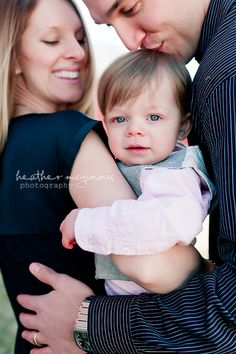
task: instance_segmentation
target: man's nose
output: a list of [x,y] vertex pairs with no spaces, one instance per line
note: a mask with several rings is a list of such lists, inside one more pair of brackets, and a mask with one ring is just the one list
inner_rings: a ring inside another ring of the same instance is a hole
[[113,25],[118,35],[119,36],[126,47],[128,50],[133,51],[137,49],[142,46],[143,41],[145,37],[145,32],[141,29],[135,27],[132,23],[128,24],[124,24],[124,22],[118,22],[120,23],[116,23]]

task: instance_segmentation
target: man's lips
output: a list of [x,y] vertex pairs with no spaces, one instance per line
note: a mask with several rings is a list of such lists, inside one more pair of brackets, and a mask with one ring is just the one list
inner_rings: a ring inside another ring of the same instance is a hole
[[163,43],[165,42],[160,42],[162,43],[158,46],[154,48],[151,49],[158,51],[162,51],[161,50],[163,46]]
[[147,43],[145,43],[141,46],[144,48],[155,51],[161,51],[164,44],[164,41],[162,41],[159,45],[155,46],[152,45]]

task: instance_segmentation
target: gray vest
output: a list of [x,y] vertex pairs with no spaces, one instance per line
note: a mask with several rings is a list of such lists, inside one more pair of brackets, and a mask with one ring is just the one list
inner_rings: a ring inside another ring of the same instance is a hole
[[[181,144],[178,144],[173,152],[164,160],[157,163],[153,165],[142,165],[128,166],[118,161],[118,166],[120,170],[133,189],[138,198],[141,194],[141,189],[139,181],[141,172],[145,169],[164,168],[177,169],[189,167],[194,169],[199,176],[201,180],[202,185],[202,189],[209,190],[211,195],[211,201],[215,195],[215,190],[214,186],[210,180],[205,166],[202,154],[198,146],[192,146],[188,147]],[[96,279],[119,280],[129,280],[129,278],[124,275],[120,272],[112,261],[109,256],[95,254],[96,274]]]

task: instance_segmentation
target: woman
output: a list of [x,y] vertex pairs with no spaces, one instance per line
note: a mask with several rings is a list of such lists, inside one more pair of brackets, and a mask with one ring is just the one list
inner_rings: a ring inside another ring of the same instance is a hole
[[[62,272],[69,274],[86,283],[97,293],[104,291],[102,285],[94,281],[94,272],[93,255],[76,248],[73,253],[62,248],[59,227],[61,221],[75,205],[91,206],[112,202],[105,196],[116,181],[116,198],[132,196],[130,189],[117,170],[115,164],[101,141],[95,133],[89,131],[99,123],[90,119],[75,109],[92,114],[93,59],[91,53],[91,49],[83,23],[77,10],[70,0],[1,0],[0,7],[0,53],[1,59],[0,78],[2,87],[0,101],[0,147],[1,151],[0,182],[0,265],[7,291],[17,320],[21,310],[15,299],[18,293],[42,294],[48,292],[49,286],[37,283],[29,273],[28,266],[33,261],[40,261]],[[22,329],[20,323],[16,340],[15,353],[20,354],[29,353],[32,347],[38,344],[35,336],[31,346],[21,338]],[[92,179],[88,177],[104,174],[108,178]],[[96,159],[96,167],[91,163]]]

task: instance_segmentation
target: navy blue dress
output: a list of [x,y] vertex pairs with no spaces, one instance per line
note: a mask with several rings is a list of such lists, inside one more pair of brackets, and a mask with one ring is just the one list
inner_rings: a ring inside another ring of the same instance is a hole
[[[34,279],[27,269],[32,260],[40,262],[52,267],[56,270],[70,275],[88,284],[97,293],[103,293],[103,284],[94,280],[94,258],[93,254],[83,251],[76,245],[73,250],[67,250],[63,248],[59,228],[61,221],[72,209],[76,207],[68,191],[69,178],[73,163],[81,144],[88,132],[96,126],[101,126],[95,121],[90,119],[83,114],[72,110],[50,114],[29,114],[12,119],[10,126],[8,140],[0,161],[0,266],[8,294],[17,320],[19,314],[22,310],[16,301],[16,296],[21,293],[40,294],[48,292],[50,288]],[[20,337],[21,326],[18,322],[19,326],[15,350],[17,354],[28,354],[32,346]]]

